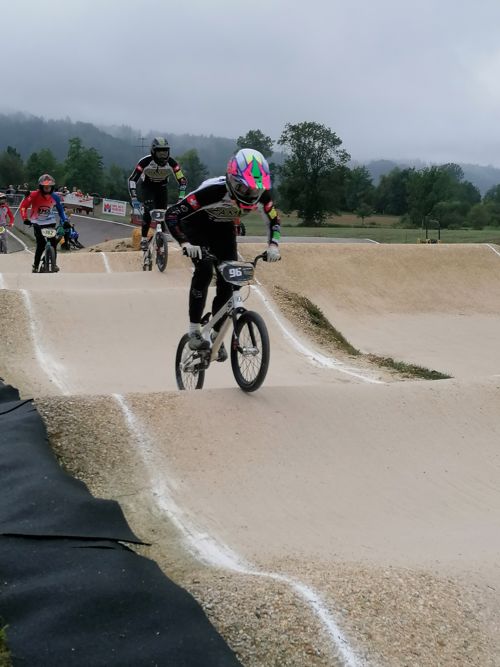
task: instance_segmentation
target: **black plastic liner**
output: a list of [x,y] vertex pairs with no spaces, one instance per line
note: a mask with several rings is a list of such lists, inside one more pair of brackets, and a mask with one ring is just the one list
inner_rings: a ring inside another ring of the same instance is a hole
[[7,638],[14,666],[53,667],[167,667],[230,667],[241,665],[192,596],[169,580],[154,562],[131,551],[120,541],[139,542],[128,526],[118,503],[93,498],[84,484],[68,476],[59,466],[49,446],[43,422],[30,401],[21,401],[15,389],[0,385],[0,624],[8,625]]
[[[46,429],[40,416],[31,402],[5,400],[0,396],[0,535],[22,535],[52,537],[104,538],[134,543],[142,543],[130,529],[117,501],[94,499],[85,484],[69,476],[59,465],[48,443]],[[4,392],[12,398],[8,388]]]

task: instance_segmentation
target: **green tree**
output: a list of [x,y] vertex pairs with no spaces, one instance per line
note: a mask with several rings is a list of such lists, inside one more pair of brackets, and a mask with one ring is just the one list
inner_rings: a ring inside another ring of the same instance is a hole
[[431,216],[439,221],[441,227],[446,228],[450,227],[455,229],[464,225],[466,215],[466,211],[462,202],[455,200],[453,201],[442,201],[437,203],[432,209]]
[[363,226],[364,224],[365,218],[370,217],[373,213],[373,209],[370,204],[366,202],[360,203],[355,212],[357,217],[361,219]]
[[449,170],[434,166],[432,167],[412,172],[408,181],[408,214],[410,219],[414,225],[420,225],[426,217],[431,216],[434,208],[439,202],[454,200],[456,182]]
[[238,137],[237,142],[237,146],[239,149],[244,148],[252,148],[261,152],[265,158],[271,157],[273,153],[273,145],[274,143],[271,137],[264,134],[261,130],[257,129],[258,130],[249,130],[246,135]]
[[128,200],[129,196],[127,183],[129,172],[113,163],[105,173],[104,177],[103,194],[109,198],[123,201],[124,200]]
[[287,123],[278,142],[285,150],[287,155],[284,163],[280,170],[281,182],[279,188],[282,204],[285,210],[296,210],[305,226],[321,225],[329,212],[338,212],[342,200],[343,184],[346,173],[346,164],[350,157],[348,153],[341,148],[342,141],[330,128],[315,122],[303,122],[296,124]]
[[365,166],[361,166],[350,169],[347,173],[344,190],[345,204],[347,211],[355,211],[364,204],[373,201],[374,188],[371,176],[368,170]]
[[408,218],[416,225],[420,225],[427,218],[431,217],[438,218],[442,226],[459,226],[464,224],[468,212],[472,206],[480,202],[481,197],[477,188],[471,183],[463,180],[463,171],[458,165],[447,164],[437,167],[435,166],[412,172],[408,182]]
[[500,204],[495,201],[484,199],[483,205],[487,212],[489,217],[488,225],[494,226],[496,227],[500,227]]
[[104,170],[102,157],[95,148],[92,147],[88,149],[84,149],[82,164],[82,176],[79,187],[82,191],[90,193],[102,193],[104,182]]
[[448,174],[450,178],[458,183],[464,180],[464,173],[462,167],[455,163],[445,163],[447,164],[440,165],[439,169],[444,172]]
[[190,190],[197,188],[208,176],[208,169],[201,161],[196,149],[192,149],[187,151],[178,158],[179,163],[188,181],[188,186]]
[[69,140],[69,146],[67,156],[64,165],[64,177],[66,184],[69,188],[76,187],[80,188],[83,192],[101,192],[104,184],[104,172],[102,158],[95,148],[86,149],[83,145],[82,140],[78,137],[74,137]]
[[478,188],[469,181],[462,181],[456,185],[456,196],[458,200],[462,202],[465,207],[469,210],[473,206],[481,202],[481,194]]
[[66,184],[70,189],[74,187],[81,187],[80,182],[83,177],[82,172],[82,161],[84,149],[82,140],[78,137],[69,139],[68,151],[64,165],[64,179]]
[[406,213],[408,209],[408,181],[414,169],[401,169],[396,167],[387,174],[382,176],[374,194],[374,204],[377,211],[391,215],[402,215]]
[[488,190],[484,196],[484,201],[487,202],[493,202],[497,204],[500,204],[500,184],[492,187]]
[[471,207],[467,215],[467,223],[474,229],[482,229],[487,226],[491,225],[491,216],[487,206],[483,204],[479,203]]
[[34,187],[42,174],[48,173],[55,178],[58,185],[63,185],[60,181],[62,170],[62,165],[59,163],[50,149],[42,149],[38,152],[35,152],[30,155],[26,163],[26,178],[30,186]]
[[3,187],[7,185],[14,184],[14,185],[22,183],[25,181],[25,171],[23,161],[20,155],[15,148],[11,146],[7,146],[7,149],[0,154],[0,183]]

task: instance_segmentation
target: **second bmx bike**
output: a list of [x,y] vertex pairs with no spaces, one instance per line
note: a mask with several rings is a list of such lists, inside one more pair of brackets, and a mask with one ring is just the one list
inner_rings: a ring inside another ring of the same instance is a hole
[[166,232],[165,213],[165,209],[154,209],[150,211],[151,217],[151,225],[155,227],[155,233],[148,242],[147,248],[143,252],[143,271],[151,271],[154,262],[160,272],[164,272],[166,268],[168,260],[168,237]]

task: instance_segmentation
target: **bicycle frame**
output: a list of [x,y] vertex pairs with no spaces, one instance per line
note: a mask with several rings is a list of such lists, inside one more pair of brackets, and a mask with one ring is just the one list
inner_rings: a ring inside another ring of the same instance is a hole
[[[214,341],[211,343],[210,356],[208,360],[209,364],[217,358],[220,347],[228,330],[232,324],[234,328],[236,321],[236,316],[241,314],[246,311],[243,299],[240,292],[240,288],[232,285],[233,291],[231,296],[221,308],[210,319],[201,329],[201,334],[206,340],[211,341],[211,331],[215,325],[227,314],[227,317],[220,329]],[[256,257],[251,263],[255,267],[259,259],[264,259],[266,255],[262,254]],[[209,253],[206,253],[208,257],[217,260],[217,258]],[[193,357],[196,353],[199,359],[200,352],[193,352]],[[218,263],[215,271],[220,272]]]
[[239,289],[234,289],[231,297],[207,323],[202,327],[201,332],[202,336],[210,341],[210,333],[216,323],[219,322],[227,313],[227,318],[221,327],[215,339],[212,344],[210,358],[210,362],[217,358],[218,352],[221,345],[227,332],[234,320],[236,314],[240,314],[245,311],[242,298]]

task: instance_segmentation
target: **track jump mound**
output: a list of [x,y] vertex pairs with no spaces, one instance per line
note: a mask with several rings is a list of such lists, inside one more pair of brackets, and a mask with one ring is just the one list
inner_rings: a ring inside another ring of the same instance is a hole
[[[331,323],[341,331],[351,344],[365,352],[392,357],[442,371],[456,377],[480,377],[500,372],[500,357],[495,353],[500,335],[500,257],[487,245],[351,245],[317,244],[311,245],[289,244],[282,248],[283,259],[272,273],[264,273],[259,277],[272,295],[275,284],[306,296],[322,310]],[[242,251],[251,253],[253,248],[244,246]]]

